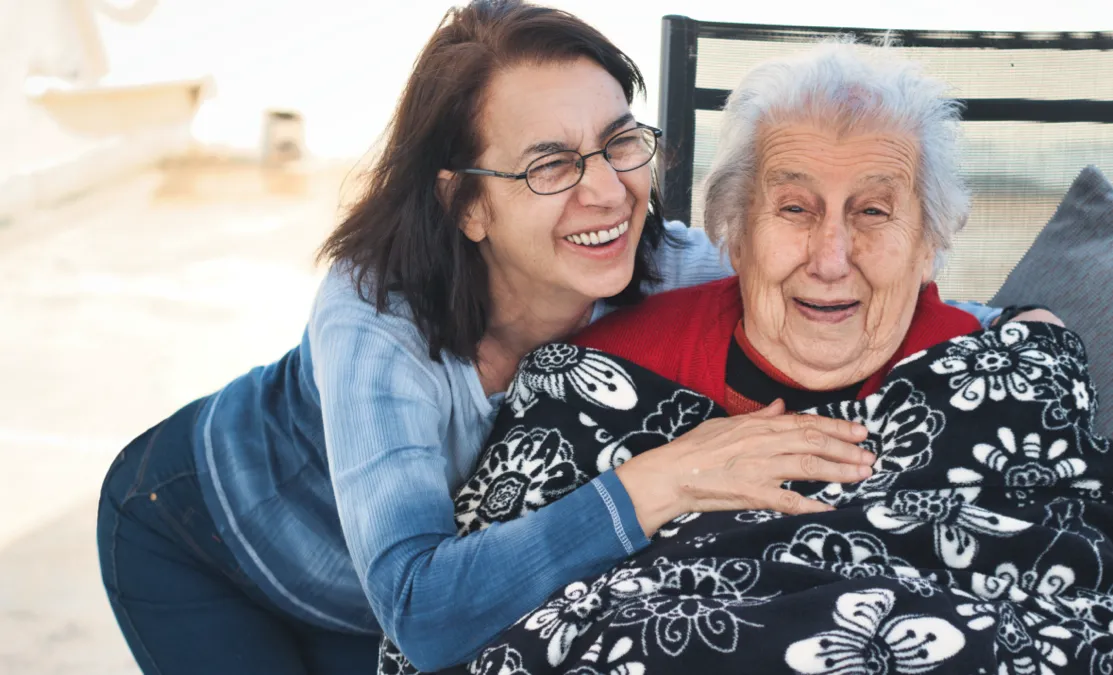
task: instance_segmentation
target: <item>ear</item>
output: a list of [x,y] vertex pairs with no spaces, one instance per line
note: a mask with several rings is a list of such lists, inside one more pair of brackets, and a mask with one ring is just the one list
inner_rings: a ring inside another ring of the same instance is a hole
[[739,225],[733,225],[728,227],[727,231],[724,235],[732,267],[736,274],[740,274],[744,266],[742,259],[742,252],[744,234],[736,228],[742,227]]
[[447,210],[457,187],[457,173],[443,169],[438,172],[437,176],[435,189],[436,197],[442,208]]
[[[485,239],[487,235],[486,228],[486,219],[483,215],[485,211],[482,207],[481,200],[477,200],[476,204],[468,210],[459,226],[460,229],[468,239],[477,243]],[[448,209],[451,203],[458,185],[459,176],[454,172],[442,169],[438,173],[437,177],[436,192],[437,198],[443,208]]]
[[935,264],[935,259],[936,255],[934,249],[929,249],[925,258],[921,282],[921,287],[925,286],[934,280]]

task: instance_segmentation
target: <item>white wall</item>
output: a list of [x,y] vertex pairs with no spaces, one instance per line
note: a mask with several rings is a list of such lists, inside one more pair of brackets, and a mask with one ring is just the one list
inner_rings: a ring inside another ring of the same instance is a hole
[[[219,94],[202,109],[194,128],[201,140],[241,147],[256,147],[262,113],[267,106],[292,106],[305,113],[310,151],[327,156],[359,156],[371,145],[385,124],[415,55],[452,2],[445,0],[164,0],[140,30],[113,25],[102,27],[113,72],[212,72]],[[549,0],[549,4],[567,9],[593,23],[635,59],[650,80],[649,104],[641,113],[647,121],[655,120],[661,15],[676,13],[712,20],[875,27],[1022,30],[1113,30],[1113,4],[1102,0],[1059,0],[1055,3],[1000,0],[797,0],[790,2],[699,0]]]
[[[212,74],[217,95],[203,106],[192,125],[195,137],[204,143],[251,151],[259,147],[263,112],[270,107],[292,107],[305,114],[309,151],[321,157],[359,157],[371,146],[386,123],[414,57],[451,2],[447,0],[159,0],[153,12],[138,25],[126,25],[100,14],[98,19],[106,71],[101,84],[131,84]],[[1053,4],[1005,0],[798,0],[789,3],[706,0],[549,0],[596,25],[634,58],[649,79],[648,103],[636,110],[643,120],[655,122],[661,15],[681,12],[695,18],[746,22],[881,27],[1022,30],[1113,30],[1113,4],[1100,0],[1060,0]],[[44,16],[45,8],[84,2],[126,5],[129,0],[0,0],[0,218],[6,201],[35,189],[34,173],[85,156],[87,166],[96,166],[121,139],[78,132],[59,123],[57,115],[24,94],[24,80],[30,64],[58,41],[57,29]],[[71,172],[71,183],[87,177],[88,169]]]
[[[106,88],[99,84],[111,80],[106,52],[97,33],[97,22],[93,17],[93,0],[0,0],[0,223],[13,216],[87,188],[187,147],[196,91],[185,85],[126,88]],[[45,95],[31,95],[31,82],[60,84]]]

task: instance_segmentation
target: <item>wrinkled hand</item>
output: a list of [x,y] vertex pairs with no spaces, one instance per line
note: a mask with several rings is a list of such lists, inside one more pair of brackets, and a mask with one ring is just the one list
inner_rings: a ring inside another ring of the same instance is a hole
[[615,470],[629,494],[646,535],[651,536],[658,528],[683,513],[725,510],[770,509],[790,514],[810,513],[831,510],[830,506],[780,487],[785,481],[858,482],[870,476],[876,456],[855,445],[865,439],[868,431],[862,425],[811,415],[787,415],[780,399],[763,410],[747,415],[709,420],[670,443],[632,458]]

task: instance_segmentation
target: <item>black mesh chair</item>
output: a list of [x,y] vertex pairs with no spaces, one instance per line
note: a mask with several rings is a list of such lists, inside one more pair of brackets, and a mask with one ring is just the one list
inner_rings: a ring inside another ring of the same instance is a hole
[[939,282],[945,297],[984,300],[992,296],[1051,215],[1073,179],[1086,164],[1094,164],[1113,177],[1113,33],[1015,33],[923,31],[777,26],[703,22],[680,16],[666,16],[663,21],[659,119],[664,129],[665,147],[660,166],[667,217],[702,226],[702,181],[710,165],[718,138],[720,111],[730,91],[757,62],[803,49],[822,37],[851,34],[868,43],[888,35],[899,44],[898,53],[923,63],[927,72],[948,82],[964,105],[964,173],[974,193],[973,213]]

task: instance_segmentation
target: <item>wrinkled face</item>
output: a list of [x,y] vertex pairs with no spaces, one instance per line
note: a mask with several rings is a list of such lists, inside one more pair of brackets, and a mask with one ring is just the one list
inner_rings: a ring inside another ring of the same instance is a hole
[[[483,197],[461,228],[470,239],[478,243],[489,268],[493,295],[543,302],[561,298],[574,301],[594,300],[620,293],[632,279],[636,251],[647,212],[651,179],[649,166],[617,174],[600,155],[588,159],[584,176],[577,186],[552,196],[534,194],[525,181],[483,176]],[[532,161],[550,152],[570,149],[585,154],[598,150],[616,133],[636,127],[619,82],[593,61],[582,59],[569,62],[519,66],[498,73],[488,87],[480,131],[486,147],[475,166],[510,173],[523,173]]]
[[879,370],[895,353],[908,330],[921,286],[932,278],[933,251],[925,240],[920,201],[914,190],[919,149],[915,139],[902,134],[880,132],[841,136],[809,124],[774,126],[763,131],[756,147],[760,160],[748,221],[732,245],[732,260],[740,275],[747,335],[758,352],[797,382],[812,389],[835,389],[862,380]]

